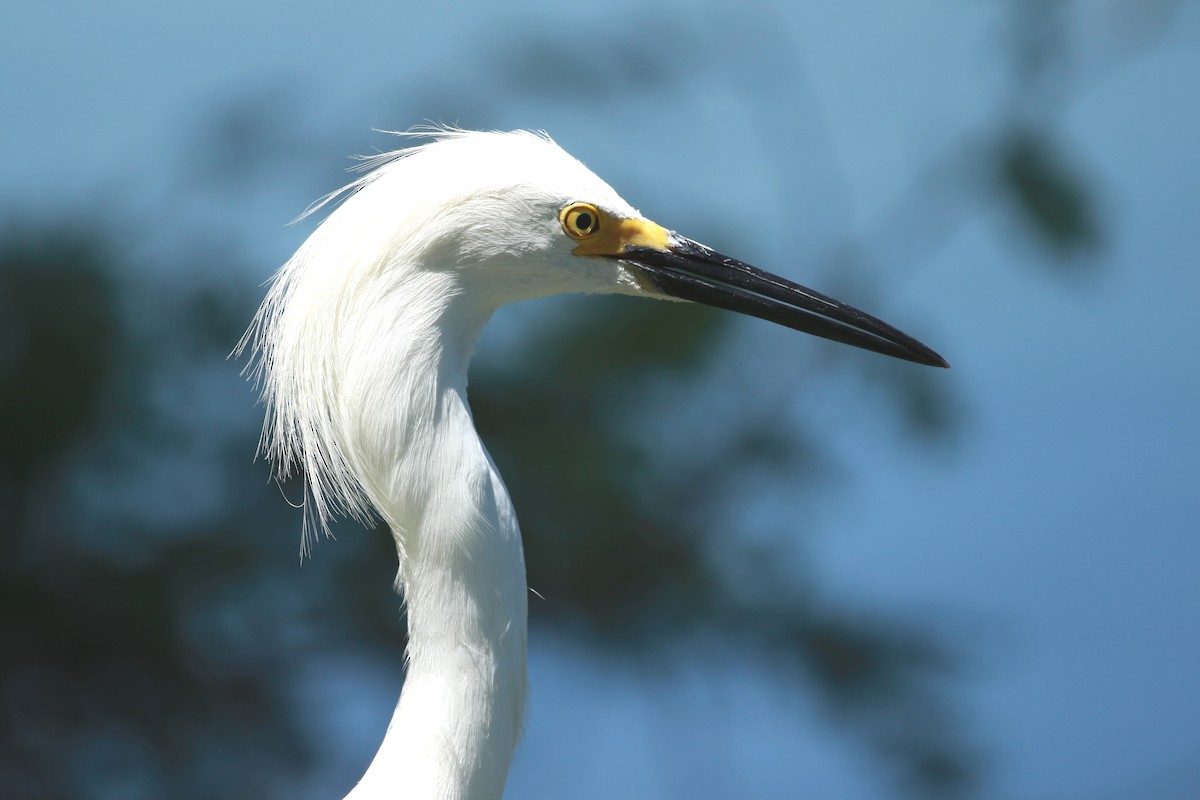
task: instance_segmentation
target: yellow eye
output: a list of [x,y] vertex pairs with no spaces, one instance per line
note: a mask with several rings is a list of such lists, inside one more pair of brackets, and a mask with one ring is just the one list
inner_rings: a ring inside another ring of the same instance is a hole
[[562,210],[560,214],[560,221],[566,233],[575,239],[582,239],[595,233],[599,230],[601,221],[601,213],[595,206],[585,203],[573,203]]

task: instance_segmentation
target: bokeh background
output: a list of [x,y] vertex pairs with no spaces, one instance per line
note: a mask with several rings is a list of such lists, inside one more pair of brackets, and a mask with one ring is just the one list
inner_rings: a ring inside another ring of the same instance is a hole
[[651,217],[715,247],[866,308],[929,342],[954,364],[949,372],[913,367],[707,310],[613,298],[557,298],[504,309],[487,329],[471,378],[478,424],[510,487],[525,530],[532,597],[531,706],[507,797],[1044,798],[1107,800],[1200,798],[1200,368],[1200,9],[1185,0],[647,3],[16,2],[6,5],[0,36],[0,793],[6,798],[341,798],[370,761],[400,688],[403,632],[388,536],[346,524],[300,565],[298,485],[275,486],[254,454],[262,410],[228,355],[263,293],[261,285],[315,225],[285,226],[313,199],[348,181],[344,156],[397,147],[385,133],[430,120],[473,128],[544,128]]

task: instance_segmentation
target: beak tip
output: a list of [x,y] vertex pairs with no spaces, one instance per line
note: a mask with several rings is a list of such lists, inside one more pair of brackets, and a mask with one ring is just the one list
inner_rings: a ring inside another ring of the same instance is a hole
[[917,356],[909,359],[922,365],[945,369],[949,369],[950,365],[948,361],[935,351],[921,344],[920,349],[913,355]]

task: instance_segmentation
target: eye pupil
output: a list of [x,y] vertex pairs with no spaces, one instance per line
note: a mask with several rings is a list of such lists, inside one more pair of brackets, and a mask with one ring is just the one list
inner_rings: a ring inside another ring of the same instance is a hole
[[587,212],[580,212],[576,218],[576,226],[577,230],[584,233],[588,232],[592,229],[594,220],[591,214]]

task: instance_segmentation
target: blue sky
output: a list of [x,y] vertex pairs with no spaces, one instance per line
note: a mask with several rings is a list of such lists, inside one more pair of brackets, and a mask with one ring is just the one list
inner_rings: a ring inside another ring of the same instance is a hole
[[[399,4],[211,3],[207,5],[18,3],[0,30],[0,207],[102,214],[107,197],[136,209],[167,197],[250,240],[262,269],[236,279],[258,284],[299,245],[306,231],[282,225],[335,184],[345,154],[388,144],[370,128],[405,128],[437,113],[466,124],[544,128],[654,218],[704,240],[736,229],[745,259],[819,287],[832,274],[815,243],[854,237],[879,271],[872,309],[921,335],[954,364],[946,375],[967,419],[956,443],[927,452],[899,438],[876,404],[809,408],[831,434],[850,479],[824,489],[820,533],[805,549],[835,593],[927,618],[953,633],[970,666],[958,692],[992,765],[985,797],[1113,800],[1194,797],[1200,790],[1200,539],[1199,370],[1200,224],[1200,12],[1186,3],[1154,49],[1132,59],[1115,59],[1121,40],[1156,4],[1094,3],[1078,33],[1079,81],[1054,117],[1059,137],[1096,186],[1106,244],[1079,283],[1057,278],[1001,211],[973,208],[945,241],[905,248],[887,225],[931,158],[989,123],[1004,85],[1003,17],[997,5],[922,1],[904,6],[862,0],[840,4],[739,4],[740,11],[676,2],[648,11],[639,4]],[[875,798],[889,793],[806,702],[748,668],[694,668],[667,686],[637,672],[615,673],[558,641],[533,643],[529,734],[513,770],[509,796],[699,796],[701,791],[786,798],[807,783],[816,797]],[[280,108],[329,138],[327,181],[255,187],[238,208],[195,210],[173,181],[206,119],[226,102],[256,94],[287,99]],[[619,48],[622,24],[662,30],[663,50],[680,65],[677,83],[616,96],[595,92],[568,103],[513,86],[525,78],[488,71],[509,40],[530,32],[587,58],[545,63],[571,80],[605,79],[586,68],[610,49],[625,64],[635,55]],[[389,716],[400,677],[331,659],[312,668],[314,725],[333,727],[334,764],[364,764]],[[486,110],[454,105],[455,86],[494,88]],[[795,73],[768,98],[748,92],[782,63]],[[760,326],[745,333],[767,348],[790,347],[789,333]],[[780,163],[781,142],[795,142],[809,158]]]

